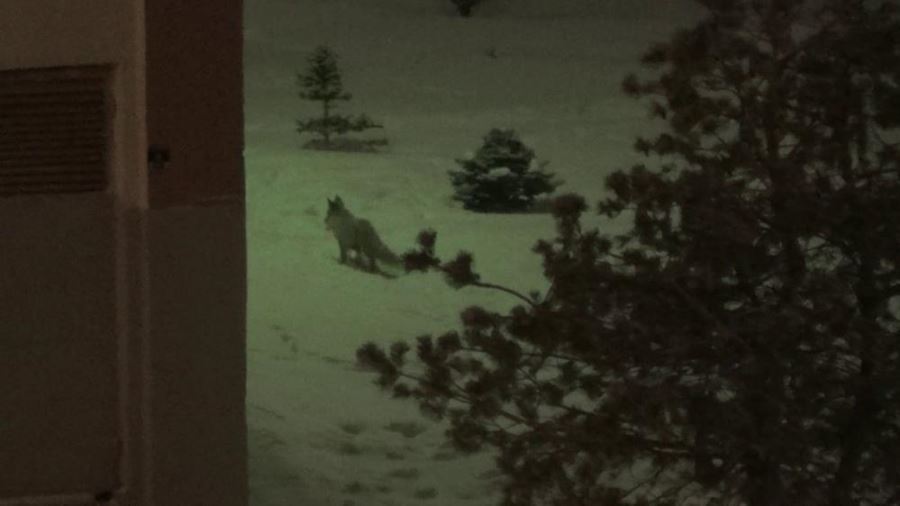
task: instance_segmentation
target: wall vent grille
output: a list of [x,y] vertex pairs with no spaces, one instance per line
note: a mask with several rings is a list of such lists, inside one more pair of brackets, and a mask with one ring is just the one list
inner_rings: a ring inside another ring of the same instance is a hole
[[0,195],[77,193],[105,191],[108,179],[108,158],[111,118],[111,100],[109,92],[110,74],[108,66],[75,67],[0,71]]

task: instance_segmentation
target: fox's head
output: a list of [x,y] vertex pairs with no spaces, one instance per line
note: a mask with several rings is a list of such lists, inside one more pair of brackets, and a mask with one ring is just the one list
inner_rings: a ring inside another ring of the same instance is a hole
[[326,229],[331,230],[333,229],[335,219],[341,215],[346,213],[346,209],[343,202],[339,196],[335,196],[334,200],[327,199],[328,207],[326,214],[325,220]]

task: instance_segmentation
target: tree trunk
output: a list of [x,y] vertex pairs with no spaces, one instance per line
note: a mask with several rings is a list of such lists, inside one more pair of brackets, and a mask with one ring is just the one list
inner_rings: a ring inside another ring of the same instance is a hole
[[329,124],[330,112],[330,101],[326,100],[323,103],[323,136],[326,147],[330,145],[330,128]]
[[772,398],[778,396],[778,384],[780,380],[779,367],[763,349],[758,349],[753,352],[759,362],[755,377],[759,383],[757,390],[747,395],[746,406],[754,428],[752,436],[759,444],[750,441],[743,462],[747,478],[743,495],[749,506],[786,506],[784,485],[782,481],[779,456],[765,452],[774,448],[768,443],[779,436],[780,403]]
[[786,506],[777,464],[759,456],[753,456],[745,461],[747,476],[747,490],[744,495],[747,501],[748,506]]
[[[857,280],[854,287],[860,319],[863,323],[859,348],[856,355],[860,361],[860,371],[855,380],[854,403],[848,413],[846,422],[839,430],[841,457],[829,491],[829,506],[854,506],[853,490],[858,478],[862,458],[865,451],[872,423],[878,415],[880,409],[874,383],[877,355],[876,345],[879,326],[877,320],[882,301],[878,293],[875,280],[875,272],[878,260],[870,249],[867,238],[873,236],[873,230],[866,230],[869,225],[863,221],[857,225],[861,228],[849,232],[850,246],[844,255],[858,258]],[[865,152],[857,152],[857,163],[854,163],[853,148],[857,145],[868,145],[867,139],[858,139],[868,135],[866,128],[851,132],[851,116],[863,117],[865,112],[851,102],[844,105],[836,125],[833,142],[838,143],[842,149],[837,161],[837,169],[846,181],[853,208],[861,210],[864,206],[856,189],[856,168],[859,164],[859,158],[865,157]],[[854,89],[848,69],[841,80],[847,97],[858,97],[859,91]]]
[[864,252],[860,264],[859,275],[860,279],[855,290],[856,296],[859,301],[860,315],[866,326],[863,331],[858,356],[860,360],[860,370],[854,395],[854,404],[848,414],[847,421],[840,430],[841,457],[829,491],[830,506],[855,506],[853,499],[853,489],[858,477],[859,468],[866,445],[871,423],[878,415],[879,405],[873,382],[875,370],[875,339],[877,311],[879,303],[874,286],[872,261],[869,255]]

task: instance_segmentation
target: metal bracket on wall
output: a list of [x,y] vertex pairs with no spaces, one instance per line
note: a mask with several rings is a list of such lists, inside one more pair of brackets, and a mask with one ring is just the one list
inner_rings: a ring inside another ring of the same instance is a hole
[[150,145],[148,149],[148,163],[151,170],[162,170],[166,167],[170,159],[169,149],[167,147],[159,145]]

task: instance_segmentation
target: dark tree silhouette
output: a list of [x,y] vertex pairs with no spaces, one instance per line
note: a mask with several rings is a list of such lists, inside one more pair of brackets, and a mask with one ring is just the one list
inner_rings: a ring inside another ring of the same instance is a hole
[[450,420],[448,436],[461,452],[494,447],[505,482],[504,505],[832,505],[900,505],[900,154],[900,24],[895,4],[849,0],[702,0],[707,13],[702,22],[650,50],[642,60],[656,76],[646,81],[627,77],[625,92],[649,101],[654,115],[666,123],[661,134],[637,141],[637,149],[662,165],[616,172],[606,180],[611,195],[597,206],[607,216],[631,216],[633,229],[616,238],[580,228],[580,215],[588,208],[580,197],[568,194],[553,201],[558,237],[536,244],[550,287],[547,293],[526,295],[481,281],[467,252],[446,263],[434,256],[435,232],[422,232],[418,250],[405,254],[407,270],[440,270],[455,287],[473,286],[506,290],[522,302],[505,315],[472,306],[461,313],[463,330],[417,338],[415,367],[407,363],[410,345],[399,341],[386,350],[370,342],[357,351],[358,362],[378,372],[378,383],[398,397],[415,399],[425,413]]
[[336,55],[326,46],[318,46],[308,59],[308,68],[306,74],[298,74],[297,82],[301,90],[298,95],[303,99],[320,102],[323,108],[320,117],[297,121],[297,130],[300,134],[313,133],[319,136],[319,140],[310,142],[309,146],[326,148],[333,147],[333,136],[381,127],[364,114],[354,117],[334,113],[338,102],[351,100],[352,95],[343,89],[342,77],[338,67]]
[[471,17],[472,12],[472,8],[481,3],[484,0],[451,0],[457,9],[458,13],[463,17]]

